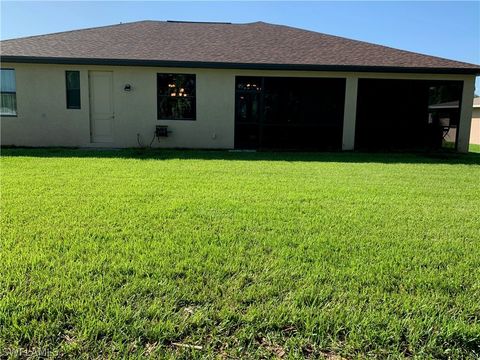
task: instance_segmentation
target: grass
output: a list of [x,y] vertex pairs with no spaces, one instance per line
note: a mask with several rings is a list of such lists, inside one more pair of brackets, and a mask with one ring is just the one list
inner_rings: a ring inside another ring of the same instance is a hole
[[305,358],[387,358],[479,358],[480,347],[480,154],[457,155],[365,154],[290,154],[135,150],[103,151],[52,149],[3,149],[1,163],[0,357],[139,358],[145,357],[190,358]]
[[476,153],[480,153],[480,145],[478,144],[470,144],[469,149],[470,152]]

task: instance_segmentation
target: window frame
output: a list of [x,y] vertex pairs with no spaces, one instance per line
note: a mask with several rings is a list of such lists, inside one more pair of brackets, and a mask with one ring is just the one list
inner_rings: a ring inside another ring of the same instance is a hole
[[5,117],[18,117],[18,109],[17,98],[16,94],[17,94],[16,74],[16,69],[14,68],[4,68],[0,67],[0,70],[10,70],[14,72],[15,86],[15,90],[14,92],[10,91],[2,91],[0,87],[0,95],[3,94],[14,94],[15,96],[15,114],[2,114],[0,111],[0,117],[4,118]]
[[[157,110],[157,120],[160,121],[164,120],[183,121],[197,121],[197,77],[195,73],[180,73],[178,72],[174,73],[164,72],[156,74]],[[172,96],[160,94],[158,83],[160,75],[175,76],[179,75],[188,76],[192,76],[194,83],[194,95],[183,97],[176,97],[176,99],[183,99],[181,98],[189,99],[193,99],[193,118],[164,117],[160,117],[160,99],[164,98],[168,99],[175,98]]]
[[[81,83],[80,70],[65,70],[65,87],[66,105],[66,109],[69,110],[80,110],[81,108]],[[78,73],[78,89],[70,89],[70,91],[73,90],[78,90],[79,99],[78,106],[75,106],[69,105],[69,98],[68,77],[68,73]]]

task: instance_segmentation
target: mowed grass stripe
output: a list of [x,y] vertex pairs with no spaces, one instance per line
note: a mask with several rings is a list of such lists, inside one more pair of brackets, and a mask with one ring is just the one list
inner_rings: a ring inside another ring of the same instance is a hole
[[[217,356],[258,357],[315,357],[331,354],[347,357],[479,357],[480,347],[480,157],[476,154],[463,155],[239,153],[196,151],[116,151],[3,149],[1,162],[2,228],[0,276],[0,354],[8,355],[18,348],[30,354],[43,348],[50,356],[93,357],[213,357]],[[197,345],[203,349],[178,346],[173,344]]]

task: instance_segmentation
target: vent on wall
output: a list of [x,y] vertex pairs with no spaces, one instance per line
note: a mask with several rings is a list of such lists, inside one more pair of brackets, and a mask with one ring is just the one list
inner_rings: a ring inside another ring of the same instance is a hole
[[168,133],[169,135],[170,131],[168,131],[168,126],[156,125],[155,134],[155,135],[157,138],[162,137],[168,137]]

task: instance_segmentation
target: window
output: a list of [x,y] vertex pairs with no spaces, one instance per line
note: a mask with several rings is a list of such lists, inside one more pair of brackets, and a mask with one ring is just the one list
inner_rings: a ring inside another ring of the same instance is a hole
[[261,114],[260,107],[262,95],[262,89],[263,79],[260,77],[236,77],[236,116],[237,122],[246,123],[259,123]]
[[196,79],[194,74],[157,74],[157,103],[158,119],[175,120],[196,120]]
[[81,109],[80,96],[80,71],[66,71],[66,93],[67,109]]
[[17,116],[16,92],[15,69],[0,69],[0,97],[1,95],[0,104],[0,115],[5,116]]

